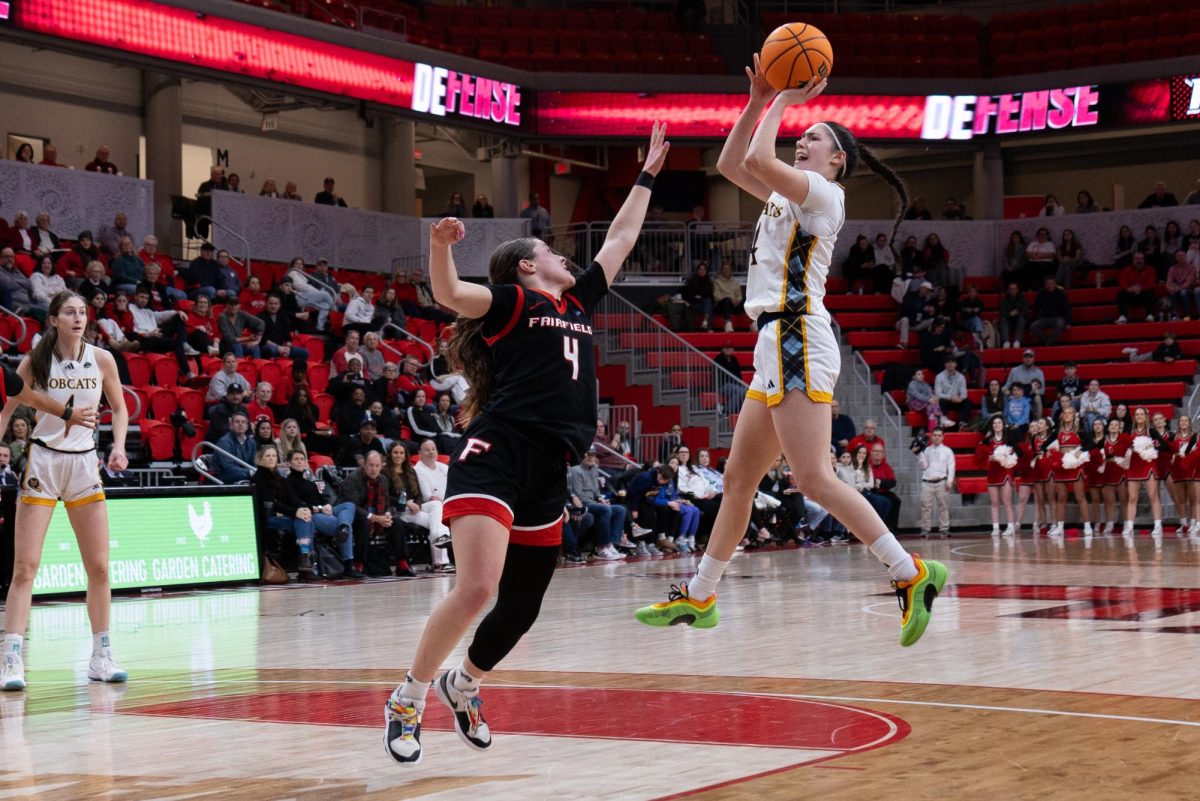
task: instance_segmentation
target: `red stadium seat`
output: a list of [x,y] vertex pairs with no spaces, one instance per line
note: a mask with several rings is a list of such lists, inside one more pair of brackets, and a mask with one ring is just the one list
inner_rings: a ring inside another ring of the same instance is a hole
[[323,393],[314,393],[311,397],[313,404],[317,406],[319,413],[319,421],[324,422],[329,421],[331,412],[334,404],[334,399],[330,394]]
[[150,416],[159,421],[168,421],[171,416],[178,408],[178,397],[173,387],[160,387],[152,388],[148,393],[150,406],[149,410]]
[[328,385],[331,369],[330,365],[326,362],[310,362],[308,366],[308,372],[307,376],[312,395],[323,392]]
[[[261,360],[259,363],[258,380],[267,382],[272,385],[273,390],[278,390],[283,384],[287,373],[291,367],[286,367],[278,361]],[[285,363],[290,365],[290,361]]]
[[174,387],[178,405],[187,415],[192,422],[203,420],[205,408],[205,393],[199,390],[185,387]]
[[142,437],[152,461],[174,461],[174,456],[176,430],[170,423],[157,421],[145,421],[141,427]]
[[329,456],[321,454],[310,453],[308,459],[308,463],[311,470],[315,473],[322,467],[330,466],[334,466],[334,460]]
[[247,358],[243,358],[238,360],[237,372],[245,378],[253,389],[258,380],[258,367],[253,360]]
[[153,373],[155,383],[161,387],[170,387],[176,385],[179,379],[179,366],[173,354],[147,354]]

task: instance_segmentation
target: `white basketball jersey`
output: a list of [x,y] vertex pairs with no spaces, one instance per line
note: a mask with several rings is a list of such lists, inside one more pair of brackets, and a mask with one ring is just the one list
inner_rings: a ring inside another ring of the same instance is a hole
[[748,270],[745,311],[753,320],[765,312],[789,312],[829,317],[822,300],[836,239],[845,219],[843,187],[809,170],[809,193],[802,205],[794,203],[779,193],[772,193],[765,205],[756,226]]
[[[77,359],[60,359],[56,354],[52,356],[47,388],[43,393],[65,405],[70,401],[74,407],[98,407],[102,396],[102,380],[93,345],[83,343]],[[64,420],[45,413],[40,413],[32,438],[55,450],[75,452],[86,452],[95,448],[94,431],[83,426],[72,426],[68,433]]]

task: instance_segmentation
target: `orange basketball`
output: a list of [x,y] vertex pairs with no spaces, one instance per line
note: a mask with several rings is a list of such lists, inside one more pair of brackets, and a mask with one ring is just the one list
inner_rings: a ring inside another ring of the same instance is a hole
[[802,86],[815,76],[826,79],[832,70],[833,56],[831,43],[819,29],[806,23],[788,23],[777,28],[767,38],[760,52],[760,64],[766,79],[774,88],[781,91]]

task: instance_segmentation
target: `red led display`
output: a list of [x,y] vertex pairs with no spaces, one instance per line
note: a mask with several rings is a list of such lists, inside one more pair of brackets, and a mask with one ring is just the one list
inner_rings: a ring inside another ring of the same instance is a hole
[[[539,92],[536,112],[538,136],[590,136],[641,137],[655,120],[666,121],[671,136],[677,138],[722,138],[731,129],[746,103],[744,94],[654,94],[586,92]],[[823,95],[813,102],[790,108],[785,114],[781,130],[782,136],[797,136],[817,121],[835,119],[860,137],[870,139],[920,139],[925,111],[925,96],[869,96]]]

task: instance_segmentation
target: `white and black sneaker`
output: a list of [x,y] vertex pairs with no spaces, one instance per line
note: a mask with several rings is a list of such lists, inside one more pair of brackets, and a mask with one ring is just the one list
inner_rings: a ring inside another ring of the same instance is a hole
[[464,693],[453,686],[450,677],[452,671],[447,671],[434,684],[437,697],[453,712],[456,732],[465,743],[476,750],[487,750],[492,743],[490,730],[482,715],[482,703],[477,689],[473,694]]
[[420,762],[422,755],[420,739],[423,704],[419,707],[412,703],[410,699],[401,699],[393,695],[389,700],[385,708],[385,732],[384,743],[386,752],[397,763],[407,766],[414,766]]

